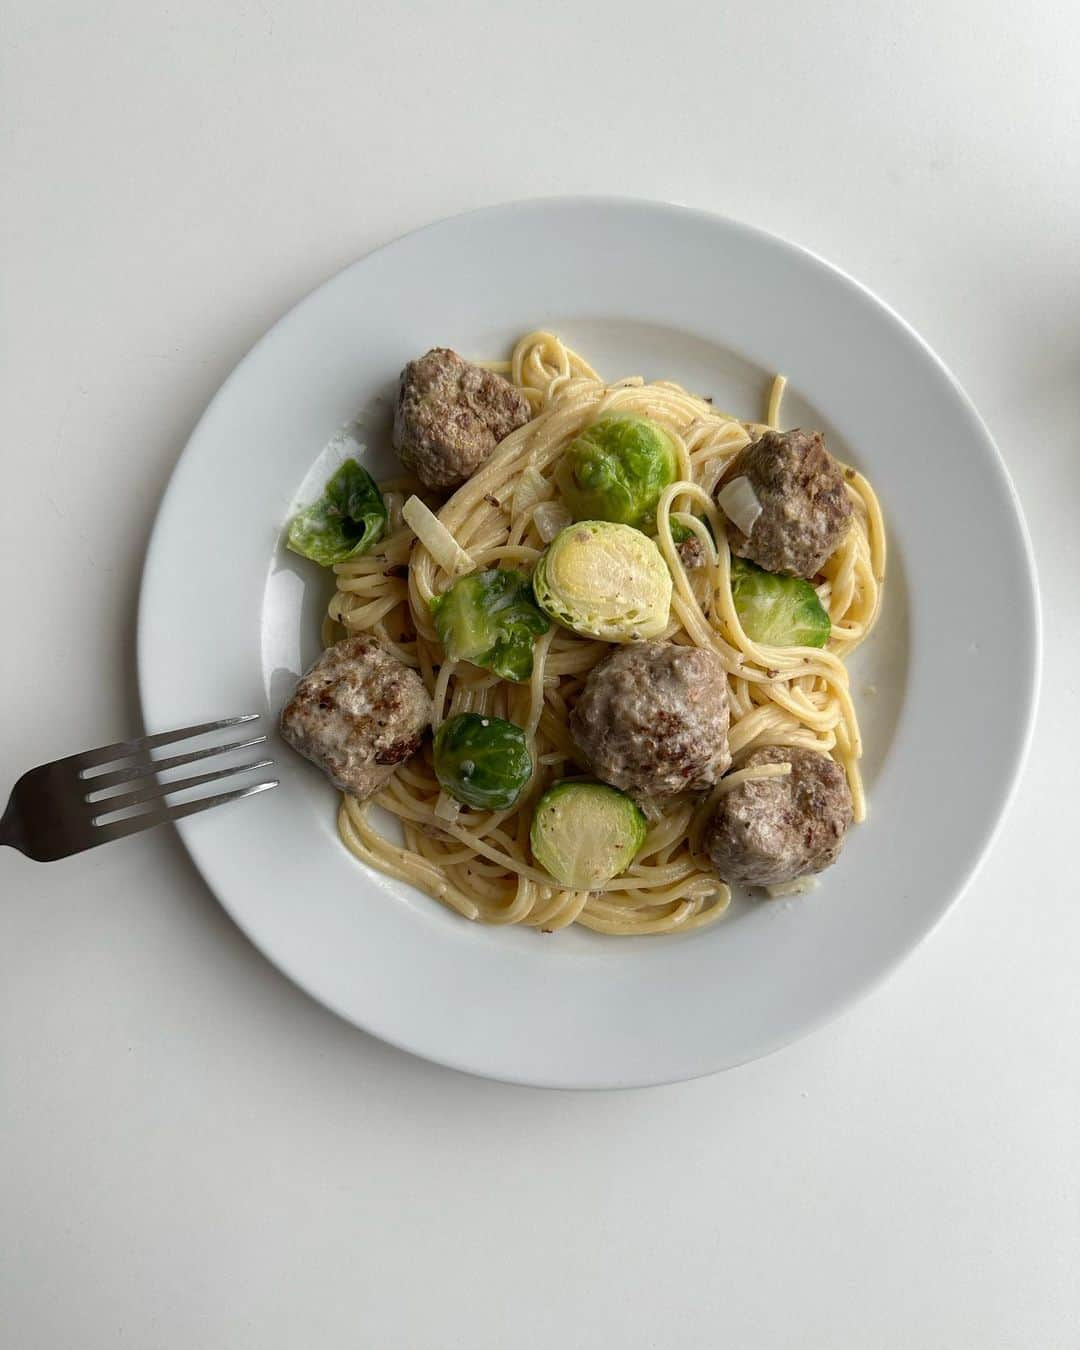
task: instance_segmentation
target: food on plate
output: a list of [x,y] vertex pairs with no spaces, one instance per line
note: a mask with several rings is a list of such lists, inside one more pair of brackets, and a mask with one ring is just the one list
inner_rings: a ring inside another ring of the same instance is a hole
[[362,634],[339,641],[325,651],[298,683],[281,716],[281,735],[292,747],[323,769],[336,787],[363,802],[386,784],[397,767],[417,751],[432,718],[432,700],[417,673],[385,651],[374,637]]
[[670,528],[677,556],[685,570],[692,571],[705,565],[708,557],[705,543],[689,529],[677,521],[671,521]]
[[[365,493],[357,475],[327,487],[332,502],[351,484],[358,514],[322,512],[334,529],[293,524],[297,537],[343,536],[315,553],[332,564],[335,587],[323,629],[328,651],[301,682],[282,719],[285,738],[322,765],[342,790],[338,819],[341,839],[358,860],[417,887],[469,920],[553,931],[577,923],[605,935],[646,935],[698,928],[723,917],[735,884],[778,893],[836,861],[849,826],[865,818],[860,735],[845,659],[875,626],[885,574],[885,532],[877,499],[863,475],[835,460],[818,433],[778,430],[784,380],[775,380],[764,424],[740,420],[670,381],[605,380],[552,333],[522,337],[507,363],[472,365],[442,348],[406,367],[394,438],[410,476]],[[382,501],[386,516],[363,525],[363,501]]]
[[670,643],[642,642],[618,647],[590,671],[569,719],[570,733],[596,777],[639,798],[668,797],[685,792],[703,792],[714,786],[730,762],[727,738],[729,719],[726,670],[718,654],[706,649]]
[[560,531],[537,562],[533,578],[534,595],[542,610],[560,625],[582,635],[612,642],[630,642],[656,637],[668,626],[672,584],[668,565],[656,544],[640,530],[628,525],[596,520],[575,523]]
[[330,477],[320,498],[299,512],[291,521],[287,536],[287,545],[291,550],[324,566],[329,566],[369,551],[383,535],[387,523],[388,513],[381,491],[369,473],[354,459],[349,459]]
[[503,439],[530,419],[529,401],[504,377],[462,359],[455,351],[437,347],[406,366],[401,375],[393,429],[393,444],[404,464],[413,470],[425,486],[437,491],[451,491],[472,475],[489,457]]
[[646,840],[647,826],[644,814],[629,796],[605,784],[576,781],[561,781],[549,788],[538,801],[532,819],[530,841],[534,858],[559,884],[577,892],[588,892],[624,872]]
[[534,601],[531,581],[527,574],[510,567],[475,571],[459,578],[442,594],[432,598],[430,605],[437,634],[448,657],[453,660],[463,660],[489,670],[505,680],[526,681],[532,673],[534,642],[550,628],[550,622]]
[[814,587],[803,579],[769,572],[743,559],[733,558],[731,564],[731,587],[734,605],[744,632],[755,643],[783,647],[799,646],[820,648],[827,644],[831,631],[831,620]]
[[628,524],[646,528],[653,524],[660,493],[677,478],[676,452],[671,438],[661,426],[645,417],[611,415],[599,418],[573,439],[560,458],[553,476],[562,500],[575,521],[600,520]]
[[434,738],[433,755],[435,774],[440,784],[457,802],[483,810],[502,811],[513,806],[532,775],[532,762],[524,729],[503,718],[472,713],[461,713],[442,722]]
[[726,469],[718,493],[718,501],[729,517],[728,534],[732,552],[771,572],[812,579],[839,547],[852,519],[853,505],[847,493],[842,469],[827,449],[821,433],[796,430],[781,432],[769,430],[745,447]]
[[820,872],[836,861],[853,818],[852,797],[842,768],[829,755],[803,748],[768,745],[751,752],[721,786],[702,830],[701,848],[724,881],[771,887]]

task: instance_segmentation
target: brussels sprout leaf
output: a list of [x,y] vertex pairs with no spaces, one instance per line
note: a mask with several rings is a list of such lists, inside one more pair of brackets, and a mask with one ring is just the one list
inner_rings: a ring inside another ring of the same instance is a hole
[[378,486],[367,471],[354,459],[348,459],[327,482],[322,496],[295,516],[289,527],[287,543],[291,550],[324,566],[329,566],[366,552],[382,537],[387,521],[387,509]]

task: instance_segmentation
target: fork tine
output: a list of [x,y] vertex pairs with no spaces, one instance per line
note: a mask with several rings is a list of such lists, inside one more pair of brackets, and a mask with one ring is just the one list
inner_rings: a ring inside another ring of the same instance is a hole
[[221,780],[242,773],[255,771],[270,767],[275,763],[272,759],[266,759],[253,763],[226,767],[163,783],[155,783],[134,792],[118,794],[90,803],[101,812],[90,822],[96,826],[107,816],[114,812],[183,791],[208,782]]
[[138,832],[166,822],[174,822],[196,813],[230,802],[249,797],[278,786],[278,780],[269,780],[245,788],[237,789],[175,806],[164,806],[132,816],[116,822],[98,827],[101,835],[100,842],[106,842]]
[[174,742],[178,742],[259,719],[260,714],[252,713],[201,724],[118,743],[81,753],[67,758],[66,762],[81,770],[87,769],[121,759]]
[[[184,754],[122,767],[90,777],[84,780],[87,791],[87,800],[103,789],[132,781],[169,769],[193,763],[200,760],[234,751],[245,750],[267,742],[266,734],[243,741],[212,746]],[[93,797],[93,804],[98,805],[111,799]]]

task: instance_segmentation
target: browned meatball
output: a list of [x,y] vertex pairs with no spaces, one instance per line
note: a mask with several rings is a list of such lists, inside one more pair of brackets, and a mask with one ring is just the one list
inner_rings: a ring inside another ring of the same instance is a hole
[[727,741],[729,717],[726,675],[720,658],[710,651],[667,643],[641,642],[619,647],[593,669],[568,721],[571,733],[597,778],[639,797],[668,796],[685,791],[702,791],[714,785],[730,762]]
[[393,430],[393,444],[403,462],[412,469],[426,486],[437,491],[448,491],[460,485],[486,461],[501,440],[528,421],[531,415],[528,401],[504,377],[467,362],[451,349],[437,348],[408,364],[402,372]]
[[790,775],[743,782],[720,796],[702,834],[701,846],[719,875],[726,881],[761,886],[778,884],[825,869],[837,859],[853,815],[852,800],[844,771],[829,755],[799,748],[768,746],[752,752],[738,768],[788,762],[792,767]]
[[826,448],[822,433],[796,430],[785,432],[769,431],[740,451],[726,471],[721,486],[743,475],[749,479],[762,509],[748,537],[731,521],[726,522],[732,552],[757,564],[767,571],[812,579],[839,545],[849,526],[852,510],[840,466]]
[[419,675],[385,651],[372,636],[362,635],[345,639],[326,650],[298,684],[281,717],[281,733],[286,742],[325,771],[338,788],[362,800],[374,794],[390,779],[396,766],[419,749],[424,732],[432,720],[432,703]]

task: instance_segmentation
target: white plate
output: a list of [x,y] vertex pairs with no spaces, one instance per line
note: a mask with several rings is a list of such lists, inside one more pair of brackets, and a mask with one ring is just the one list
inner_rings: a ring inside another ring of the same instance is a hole
[[1017,501],[990,436],[953,378],[908,326],[854,281],[804,251],[744,226],[696,211],[651,203],[588,199],[520,203],[443,222],[402,239],[347,268],[284,317],[233,372],[202,419],[173,475],[154,530],[142,586],[138,640],[140,689],[149,732],[255,708],[275,715],[293,679],[318,654],[318,621],[331,587],[322,573],[280,548],[281,529],[298,497],[322,482],[336,433],[360,413],[359,435],[384,448],[396,375],[406,360],[437,344],[477,357],[505,354],[515,336],[536,326],[556,330],[610,378],[633,373],[674,379],[756,418],[772,371],[789,376],[785,423],[821,427],[839,453],[866,471],[880,494],[891,535],[890,570],[882,625],[856,658],[853,685],[865,732],[870,815],[813,894],[794,901],[746,904],[709,930],[666,937],[619,939],[573,930],[554,935],[470,925],[422,895],[363,868],[337,842],[335,793],[316,770],[279,744],[280,789],[182,823],[182,838],[212,890],[261,950],[311,995],[367,1031],[419,1055],[479,1074],[531,1084],[573,1087],[646,1085],[709,1073],[764,1054],[824,1022],[882,978],[930,931],[971,877],[1008,802],[1032,726],[1039,662],[1038,608],[1032,559]]

